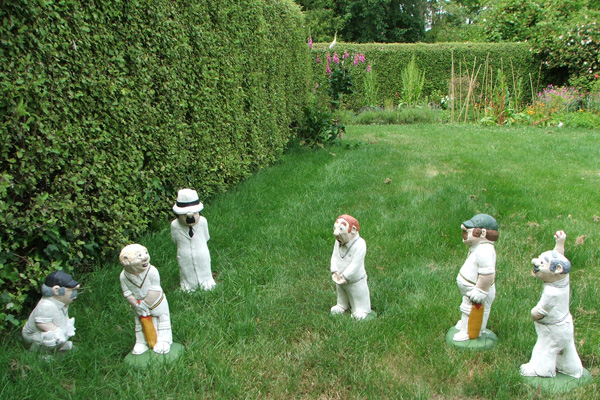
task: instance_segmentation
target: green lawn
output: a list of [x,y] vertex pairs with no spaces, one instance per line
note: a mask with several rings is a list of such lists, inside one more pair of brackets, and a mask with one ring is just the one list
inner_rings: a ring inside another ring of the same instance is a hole
[[[3,337],[0,355],[0,399],[149,399],[230,398],[407,399],[561,399],[565,396],[545,394],[521,383],[518,366],[528,361],[537,336],[529,313],[541,295],[541,283],[531,276],[530,258],[554,247],[553,233],[560,228],[567,232],[566,256],[571,260],[571,309],[575,322],[576,344],[584,366],[593,376],[593,382],[570,393],[572,399],[600,398],[599,376],[600,338],[597,293],[600,258],[600,133],[589,130],[438,125],[380,126],[350,126],[340,146],[315,151],[303,149],[290,150],[275,166],[261,170],[233,190],[204,202],[211,235],[209,246],[218,287],[213,292],[188,294],[178,291],[179,277],[175,246],[170,242],[169,220],[162,221],[163,230],[139,239],[149,250],[169,300],[175,341],[186,346],[184,356],[175,364],[133,371],[122,361],[134,344],[133,317],[120,291],[118,276],[121,268],[117,260],[80,279],[89,290],[79,297],[69,312],[76,320],[78,351],[48,362],[29,352],[13,336]],[[460,223],[480,211],[495,216],[501,228],[497,245],[497,294],[488,326],[500,339],[495,349],[483,352],[461,351],[444,343],[445,332],[459,320],[460,293],[454,281],[468,251],[461,241]],[[337,297],[329,271],[335,217],[346,212],[358,218],[368,249],[366,260],[372,304],[379,318],[366,322],[353,321],[348,315],[333,317],[328,314]],[[175,195],[166,193],[165,206],[169,207]]]

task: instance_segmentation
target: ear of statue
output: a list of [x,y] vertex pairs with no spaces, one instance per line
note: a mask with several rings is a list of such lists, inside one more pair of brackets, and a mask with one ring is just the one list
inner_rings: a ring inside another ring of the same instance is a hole
[[352,226],[351,232],[354,233],[358,232],[357,231],[356,226]]
[[563,266],[559,264],[557,264],[555,270],[553,271],[555,275],[562,274],[564,271]]
[[487,231],[486,230],[485,228],[481,228],[481,231],[480,238],[485,238],[486,236]]
[[56,285],[52,287],[52,292],[54,296],[58,296],[60,291],[60,286],[58,285]]

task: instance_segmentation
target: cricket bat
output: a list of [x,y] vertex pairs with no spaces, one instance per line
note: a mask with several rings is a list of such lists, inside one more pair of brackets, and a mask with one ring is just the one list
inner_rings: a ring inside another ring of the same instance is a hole
[[484,311],[484,307],[483,304],[474,303],[472,306],[468,321],[468,334],[469,340],[478,339],[481,329]]
[[154,325],[152,321],[152,317],[150,315],[146,316],[140,316],[140,321],[142,328],[142,330],[150,348],[154,348],[157,340],[157,334]]

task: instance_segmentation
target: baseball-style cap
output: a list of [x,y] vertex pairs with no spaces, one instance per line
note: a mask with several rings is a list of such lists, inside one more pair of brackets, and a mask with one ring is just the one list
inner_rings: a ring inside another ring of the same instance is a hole
[[80,282],[75,281],[71,276],[63,271],[59,270],[48,275],[45,281],[45,285],[49,287],[53,287],[57,285],[61,287],[71,288],[75,288]]
[[496,220],[492,216],[485,214],[478,214],[474,216],[469,220],[465,221],[462,223],[465,227],[469,229],[474,228],[483,228],[493,230],[498,230],[498,224]]

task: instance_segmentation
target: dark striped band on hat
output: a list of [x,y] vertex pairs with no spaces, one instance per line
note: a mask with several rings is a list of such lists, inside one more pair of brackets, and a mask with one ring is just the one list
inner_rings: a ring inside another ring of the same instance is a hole
[[200,200],[199,199],[194,201],[188,202],[181,202],[177,201],[176,203],[177,207],[183,208],[200,204]]

